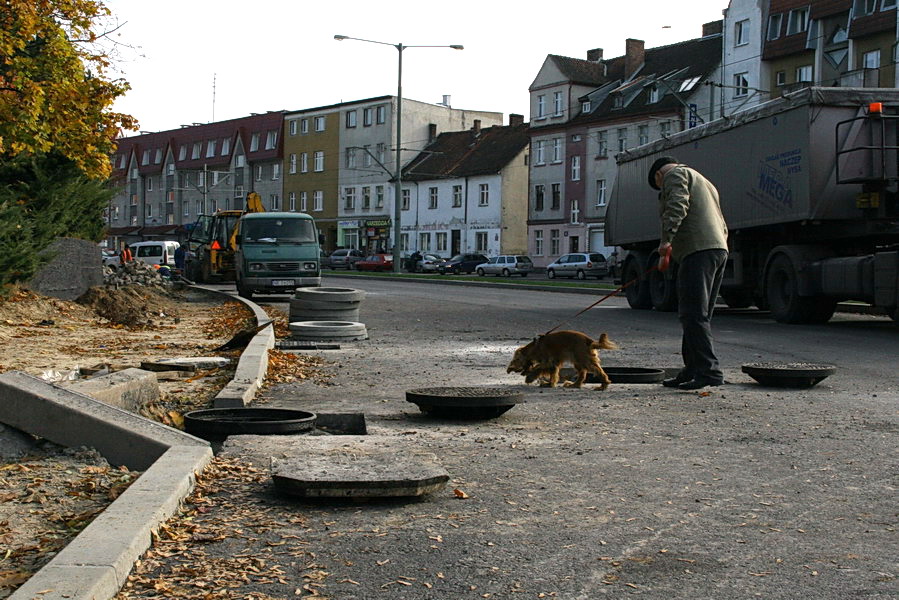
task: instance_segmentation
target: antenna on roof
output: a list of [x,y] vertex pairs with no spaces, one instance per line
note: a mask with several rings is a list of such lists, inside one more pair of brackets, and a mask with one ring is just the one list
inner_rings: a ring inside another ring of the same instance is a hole
[[212,95],[212,122],[215,122],[215,110],[216,88],[216,73],[213,74]]

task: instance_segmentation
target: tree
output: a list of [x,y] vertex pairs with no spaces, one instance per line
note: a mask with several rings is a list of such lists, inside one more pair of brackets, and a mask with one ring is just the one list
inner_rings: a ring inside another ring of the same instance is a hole
[[115,148],[114,141],[121,129],[135,129],[137,124],[132,116],[111,111],[111,104],[131,88],[125,80],[106,78],[111,58],[99,42],[109,33],[101,29],[110,12],[100,0],[0,0],[0,163],[16,158],[52,153],[69,159],[90,179],[105,179],[111,172],[110,158]]

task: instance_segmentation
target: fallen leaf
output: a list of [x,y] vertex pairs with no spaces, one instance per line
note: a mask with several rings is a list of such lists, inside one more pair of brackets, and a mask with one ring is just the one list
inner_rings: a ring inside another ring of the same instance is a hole
[[459,489],[454,489],[453,492],[456,498],[464,499],[468,499],[470,497],[465,492]]

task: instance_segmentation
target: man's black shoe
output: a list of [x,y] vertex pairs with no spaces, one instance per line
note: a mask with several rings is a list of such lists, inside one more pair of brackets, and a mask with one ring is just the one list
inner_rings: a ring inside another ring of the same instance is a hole
[[687,391],[696,390],[711,386],[720,386],[724,384],[724,381],[694,379],[693,380],[683,383],[678,386],[678,389]]
[[688,376],[678,375],[672,378],[664,379],[661,384],[666,387],[673,388],[677,388],[682,384],[691,381],[691,378]]

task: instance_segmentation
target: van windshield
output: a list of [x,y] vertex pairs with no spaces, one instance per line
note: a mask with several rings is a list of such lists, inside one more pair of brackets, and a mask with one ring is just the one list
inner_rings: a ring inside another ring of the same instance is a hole
[[308,219],[272,218],[270,219],[255,219],[244,221],[242,225],[242,243],[300,243],[315,242],[317,238],[314,222]]

